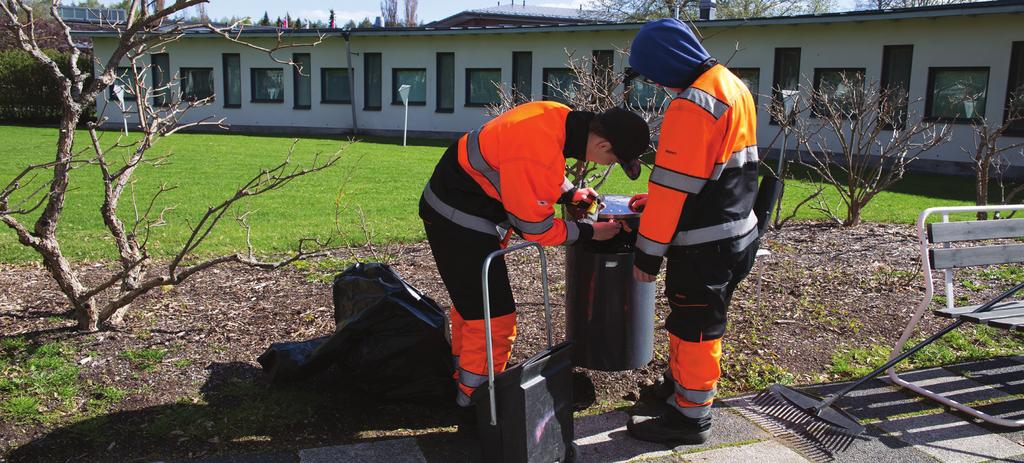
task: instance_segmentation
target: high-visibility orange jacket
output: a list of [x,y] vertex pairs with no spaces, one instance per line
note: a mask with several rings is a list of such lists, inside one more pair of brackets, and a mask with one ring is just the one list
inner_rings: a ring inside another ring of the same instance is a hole
[[682,90],[670,104],[664,116],[655,159],[655,166],[650,177],[648,202],[642,215],[636,249],[636,266],[650,274],[658,274],[663,257],[671,246],[690,246],[715,242],[729,242],[734,251],[742,250],[757,238],[756,221],[752,209],[757,190],[758,152],[756,142],[756,108],[750,93],[741,80],[722,65],[715,65],[702,74],[687,88]]
[[532,102],[515,107],[459,139],[456,159],[451,150],[440,160],[424,192],[424,202],[438,212],[460,225],[486,233],[495,233],[495,225],[512,226],[523,238],[545,245],[570,244],[578,240],[591,240],[593,233],[591,225],[556,219],[554,206],[572,186],[565,178],[566,156],[585,156],[585,138],[588,132],[586,124],[574,124],[568,120],[571,110],[558,102]]

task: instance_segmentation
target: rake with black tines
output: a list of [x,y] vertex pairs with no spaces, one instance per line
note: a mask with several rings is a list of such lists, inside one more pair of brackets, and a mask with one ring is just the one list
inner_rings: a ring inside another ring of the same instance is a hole
[[[778,384],[772,385],[755,399],[764,413],[780,421],[789,422],[795,425],[814,424],[826,426],[813,426],[821,431],[833,431],[851,436],[856,436],[862,433],[865,428],[856,418],[833,406],[837,400],[943,336],[966,322],[966,319],[961,318],[930,337],[900,354],[861,378],[838,391],[823,398]],[[969,313],[978,313],[987,312],[998,303],[1024,288],[1024,283],[1020,283],[1012,288]]]

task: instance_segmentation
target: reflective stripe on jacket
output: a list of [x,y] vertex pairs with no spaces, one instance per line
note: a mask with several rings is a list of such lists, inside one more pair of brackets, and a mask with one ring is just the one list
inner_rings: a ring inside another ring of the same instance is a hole
[[730,241],[734,250],[741,250],[756,238],[756,222],[752,208],[757,189],[758,152],[756,142],[756,109],[751,95],[740,79],[722,65],[715,65],[705,72],[689,87],[680,92],[667,109],[663,121],[653,170],[649,180],[649,199],[642,216],[636,250],[636,264],[647,273],[657,274],[663,257],[670,246],[689,246],[713,242]]
[[565,178],[565,159],[566,119],[571,109],[557,102],[532,102],[511,109],[481,127],[461,137],[458,143],[457,165],[452,164],[457,161],[444,156],[435,170],[428,187],[433,194],[432,201],[442,203],[457,211],[495,223],[508,222],[523,238],[546,245],[571,244],[581,236],[578,224],[556,218],[554,206],[564,191],[573,186]]

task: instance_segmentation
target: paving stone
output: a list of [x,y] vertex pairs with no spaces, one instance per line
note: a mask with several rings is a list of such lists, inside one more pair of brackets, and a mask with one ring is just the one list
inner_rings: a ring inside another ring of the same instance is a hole
[[386,461],[390,463],[426,463],[426,459],[418,446],[415,438],[400,438],[387,440],[309,449],[299,451],[299,457],[300,463],[356,463],[374,461]]
[[[1008,394],[987,384],[982,383],[962,375],[957,371],[944,368],[936,368],[900,374],[903,379],[914,383],[929,390],[961,403],[966,403],[1005,398]],[[931,399],[920,396],[928,401],[932,407],[940,405]],[[916,394],[911,391],[907,391],[908,394]]]
[[1024,394],[1024,365],[1011,358],[998,358],[947,367],[975,381],[995,388],[1007,394]]
[[[672,455],[672,451],[665,445],[650,443],[637,440],[629,436],[625,428],[629,415],[622,410],[598,415],[583,417],[575,420],[576,442],[578,449],[578,461],[589,462],[617,462],[626,461],[641,456],[645,459]],[[682,446],[675,448],[679,452],[771,438],[768,434],[749,421],[734,412],[722,407],[714,407],[712,411],[714,418],[714,427],[710,440],[700,446]]]
[[979,462],[994,459],[1004,459],[1015,455],[1024,454],[1024,447],[950,413],[939,413],[893,420],[883,420],[876,425],[899,439],[913,445],[919,450],[943,462]]
[[[215,457],[193,460],[176,460],[168,463],[295,463],[299,460],[294,453],[276,453],[274,454],[249,454]],[[152,463],[163,463],[162,461]]]
[[680,455],[679,459],[686,462],[699,463],[744,463],[756,461],[764,461],[776,463],[804,463],[808,461],[791,449],[775,441],[765,441],[757,443],[716,449]]
[[912,463],[934,463],[935,459],[929,455],[917,449],[912,445],[887,434],[882,429],[868,424],[864,433],[853,441],[848,448],[835,454],[835,463],[870,463],[889,462]]

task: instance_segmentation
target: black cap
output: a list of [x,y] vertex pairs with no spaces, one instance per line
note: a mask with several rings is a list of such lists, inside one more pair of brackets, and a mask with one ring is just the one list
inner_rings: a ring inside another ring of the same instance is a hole
[[612,108],[595,116],[603,129],[604,135],[611,144],[614,153],[627,176],[632,180],[638,179],[641,171],[639,157],[648,150],[650,141],[649,127],[646,121],[638,115],[628,110],[620,108]]

